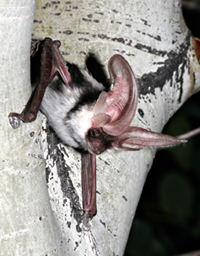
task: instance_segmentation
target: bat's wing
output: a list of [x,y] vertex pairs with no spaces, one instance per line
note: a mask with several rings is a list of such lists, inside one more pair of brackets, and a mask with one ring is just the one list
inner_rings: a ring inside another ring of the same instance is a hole
[[30,98],[21,114],[14,113],[10,113],[9,118],[11,125],[15,128],[19,128],[12,125],[12,118],[15,117],[25,122],[32,122],[36,119],[38,111],[44,95],[46,88],[50,83],[56,74],[59,73],[67,87],[70,89],[69,84],[70,80],[70,75],[63,59],[58,48],[59,48],[61,43],[58,41],[53,41],[49,38],[45,38],[45,40],[41,41],[33,40],[31,44],[31,56],[35,57],[34,56],[42,46],[41,61],[37,64],[41,66],[40,71],[40,79],[39,83],[33,92]]

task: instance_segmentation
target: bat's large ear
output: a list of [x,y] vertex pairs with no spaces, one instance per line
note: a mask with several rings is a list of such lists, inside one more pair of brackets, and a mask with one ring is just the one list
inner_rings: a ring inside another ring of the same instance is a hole
[[117,136],[123,133],[127,129],[131,122],[135,114],[136,109],[137,105],[138,93],[137,83],[132,70],[128,62],[120,55],[114,55],[110,60],[108,66],[109,71],[112,82],[114,86],[112,91],[107,93],[102,91],[97,102],[94,108],[94,116],[92,119],[93,127],[102,127],[103,131],[108,134],[113,136]]
[[128,129],[122,134],[117,137],[116,138],[112,145],[116,150],[139,150],[148,147],[163,148],[177,145],[186,142],[186,140],[182,139],[178,139],[178,138],[167,135],[154,132],[151,132],[145,129],[136,127],[128,127]]

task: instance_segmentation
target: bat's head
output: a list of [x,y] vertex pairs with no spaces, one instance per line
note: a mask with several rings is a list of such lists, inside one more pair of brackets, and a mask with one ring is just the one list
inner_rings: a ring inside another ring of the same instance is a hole
[[123,132],[130,124],[136,111],[138,94],[137,93],[137,84],[133,73],[128,63],[122,56],[118,55],[114,55],[110,60],[108,66],[111,79],[114,86],[113,90],[107,93],[108,92],[103,91],[100,95],[93,109],[93,116],[91,120],[92,124],[86,135],[86,140],[89,152],[96,154],[99,154],[105,151],[106,149],[113,148],[113,144],[119,134],[122,134]]
[[138,150],[147,147],[165,147],[172,146],[186,141],[184,141],[170,136],[148,131],[148,130],[136,127],[131,127],[129,126],[135,114],[138,100],[138,86],[133,72],[128,62],[120,55],[114,55],[110,60],[108,66],[111,79],[113,86],[113,90],[107,93],[104,90],[100,95],[93,109],[93,116],[91,119],[92,124],[85,137],[88,148],[89,151],[94,154],[99,154],[103,152],[107,149],[113,148],[117,150]]
[[93,128],[89,129],[87,134],[86,136],[86,140],[89,152],[97,155],[100,154],[106,150],[110,148],[112,148],[112,143],[114,142],[115,138],[115,137],[108,134],[103,131],[102,128]]

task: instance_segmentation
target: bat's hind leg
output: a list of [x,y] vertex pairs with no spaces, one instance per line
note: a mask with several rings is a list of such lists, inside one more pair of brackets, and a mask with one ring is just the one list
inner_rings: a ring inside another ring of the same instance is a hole
[[18,128],[20,125],[20,120],[26,123],[28,122],[32,122],[36,119],[46,88],[51,82],[54,77],[59,72],[63,80],[70,89],[68,84],[70,81],[70,75],[60,53],[59,48],[61,43],[57,40],[53,42],[50,38],[46,38],[42,41],[38,41],[35,48],[31,50],[32,58],[34,58],[36,53],[41,49],[41,54],[40,63],[37,64],[40,66],[40,73],[39,82],[33,92],[21,114],[15,113],[9,113],[9,121],[11,125],[14,129]]

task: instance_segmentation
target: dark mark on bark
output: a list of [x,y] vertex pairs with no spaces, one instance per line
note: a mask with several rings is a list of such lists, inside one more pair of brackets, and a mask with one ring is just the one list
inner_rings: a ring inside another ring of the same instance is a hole
[[67,224],[68,228],[71,228],[71,222],[69,221],[67,221]]
[[183,87],[182,87],[184,80],[183,82],[183,77],[184,71],[186,64],[186,59],[181,66],[180,68],[181,70],[180,75],[179,72],[176,72],[176,82],[180,84],[179,91],[180,89],[180,94],[178,100],[179,104],[181,101],[183,91]]
[[133,56],[131,57],[135,56],[135,54],[127,53],[125,54],[128,56]]
[[100,156],[99,159],[105,163],[106,165],[110,166],[110,165],[107,161],[103,160]]
[[[95,19],[95,20],[83,18],[81,19],[86,22],[91,22],[100,23],[100,21]],[[88,14],[88,16],[89,16],[89,15]]]
[[134,46],[137,50],[138,49],[141,50],[145,52],[149,52],[148,53],[164,57],[167,53],[167,51],[156,50],[155,48],[152,48],[149,46],[138,43]]
[[119,12],[117,10],[113,9],[112,11],[117,14]]
[[117,235],[112,233],[114,232],[110,231],[112,230],[108,228],[105,222],[103,222],[100,218],[100,222],[104,227],[105,228],[106,228],[109,233],[111,233],[115,238],[116,236]]
[[[82,207],[79,202],[79,197],[74,187],[71,179],[69,175],[71,171],[70,167],[69,167],[65,161],[64,156],[64,155],[68,156],[63,146],[62,145],[60,150],[57,145],[59,141],[56,135],[55,134],[47,124],[48,130],[47,136],[48,146],[48,157],[53,161],[53,165],[56,165],[57,173],[60,180],[61,188],[63,195],[64,198],[63,203],[63,208],[65,208],[65,205],[68,199],[70,201],[71,211],[71,213],[74,217],[77,223],[76,228],[77,232],[82,232],[81,225],[84,214],[82,208]],[[50,179],[53,177],[53,173],[51,172],[50,168],[46,168],[46,174],[47,184],[48,184]],[[68,224],[68,228],[69,226],[69,222],[67,222]],[[67,208],[66,211],[68,210]]]
[[68,165],[67,166],[64,160],[64,155],[60,150],[57,152],[57,156],[58,158],[56,163],[58,175],[60,179],[61,187],[64,197],[67,197],[70,201],[71,206],[72,210],[72,213],[77,222],[76,228],[78,233],[79,232],[81,231],[80,223],[81,225],[83,214],[82,207],[79,202],[79,198],[78,194],[77,194],[69,175],[69,172],[71,172],[71,170]]
[[111,256],[118,256],[120,255],[116,254],[113,250],[113,255]]
[[50,2],[49,2],[42,6],[41,8],[44,9],[48,8],[54,5],[55,5],[55,8],[59,7],[56,5],[60,4],[60,1],[52,1]]
[[88,54],[84,51],[81,51],[78,53],[86,56]]
[[112,41],[117,42],[124,44],[125,44],[125,39],[121,37],[122,38],[118,37],[120,38],[115,37],[117,38],[112,38]]
[[104,15],[104,13],[102,12],[94,12],[99,15]]
[[34,131],[30,133],[30,137],[34,137],[35,133]]
[[106,226],[105,221],[104,223],[101,219],[100,222],[106,229]]
[[73,31],[69,30],[65,30],[67,31],[63,31],[62,33],[68,35],[73,34]]
[[78,249],[79,244],[76,240],[75,245],[74,251],[76,251],[77,247]]
[[38,154],[38,158],[41,159],[43,159],[43,156],[40,154]]
[[184,43],[180,45],[180,50],[178,53],[174,51],[166,52],[157,51],[148,47],[144,46],[141,47],[149,51],[149,53],[160,54],[163,56],[167,55],[168,58],[165,60],[163,66],[158,68],[156,72],[151,72],[147,74],[145,74],[139,79],[137,79],[139,85],[140,91],[140,95],[145,95],[149,93],[154,94],[155,94],[155,88],[160,88],[161,91],[167,81],[171,81],[171,85],[172,87],[173,76],[176,75],[175,79],[176,79],[175,83],[178,83],[177,86],[180,92],[180,93],[178,100],[179,104],[181,101],[183,90],[182,85],[183,87],[183,79],[184,71],[187,65],[187,52],[190,45],[190,37],[191,35],[190,32],[186,38]]
[[142,118],[144,117],[144,113],[142,109],[140,109],[139,107],[138,112]]
[[77,34],[88,35],[89,35],[89,32],[77,32]]
[[34,23],[42,23],[44,21],[40,20],[34,20]]
[[78,6],[72,6],[71,8],[75,10],[79,9]]
[[[39,138],[37,138],[39,137],[35,138],[35,143],[38,144],[39,142]],[[43,141],[44,143],[44,140]]]
[[67,56],[71,54],[67,52],[61,51],[61,54]]
[[128,201],[128,200],[123,194],[122,198],[126,201]]
[[92,37],[97,38],[97,37],[103,40],[109,40],[120,43],[127,45],[132,46],[132,40],[125,39],[121,37],[117,37],[113,38],[108,36],[104,34],[97,34],[99,35],[93,34]]
[[151,64],[156,65],[163,65],[164,64],[163,60],[162,62],[154,62]]
[[155,36],[148,34],[147,33],[148,36],[155,39],[156,40],[161,41],[161,37],[159,35],[155,37]]
[[135,56],[135,54],[128,52],[124,51],[126,50],[113,49],[113,51],[114,51],[121,54],[122,55],[131,56]]
[[60,15],[62,14],[60,13],[51,13],[51,15],[61,16]]
[[144,26],[145,25],[150,27],[150,25],[149,25],[147,20],[142,19],[140,20],[144,22]]
[[82,20],[88,22],[92,22],[92,20],[90,19],[82,18]]
[[79,41],[82,41],[89,42],[89,39],[85,38],[78,38]]
[[193,74],[193,84],[196,84],[196,76],[194,71]]
[[101,194],[98,190],[97,191],[96,189],[96,194],[102,195]]

